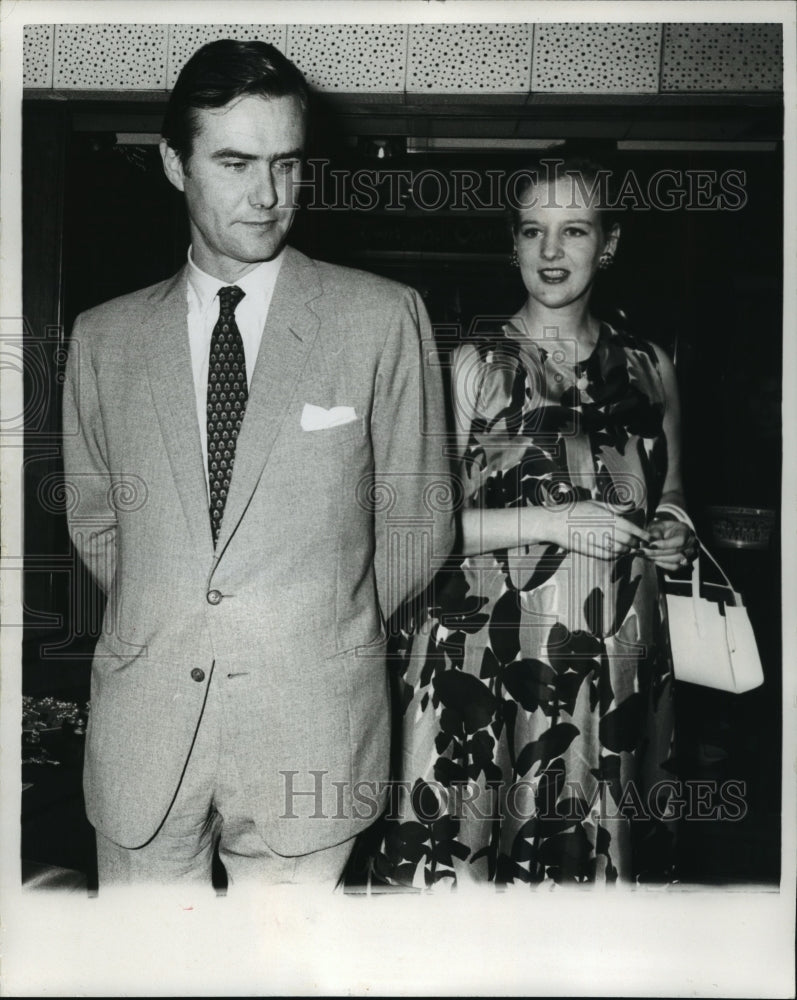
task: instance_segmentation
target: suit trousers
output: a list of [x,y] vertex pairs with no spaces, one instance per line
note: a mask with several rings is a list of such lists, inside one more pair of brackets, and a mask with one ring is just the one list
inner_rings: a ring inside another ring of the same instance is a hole
[[152,840],[138,849],[121,847],[97,831],[98,886],[152,883],[163,885],[193,883],[211,884],[214,846],[218,844],[219,854],[227,873],[228,883],[268,884],[293,883],[335,886],[340,878],[354,843],[352,839],[322,850],[298,856],[282,856],[272,851],[259,834],[238,773],[234,750],[234,736],[227,725],[218,680],[211,674],[202,715],[193,747],[177,793],[164,822]]

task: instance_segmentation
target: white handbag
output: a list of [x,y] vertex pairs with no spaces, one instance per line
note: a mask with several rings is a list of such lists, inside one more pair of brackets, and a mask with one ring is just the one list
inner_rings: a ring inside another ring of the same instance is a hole
[[[665,592],[674,675],[677,680],[740,694],[763,684],[763,672],[754,633],[740,594],[735,590],[717,561],[698,539],[698,553],[694,561],[690,593],[682,593],[683,582],[667,580]],[[701,550],[718,569],[724,583],[716,584],[703,582],[701,570]],[[694,530],[694,526],[686,513],[675,505],[664,504],[657,510],[671,514]]]

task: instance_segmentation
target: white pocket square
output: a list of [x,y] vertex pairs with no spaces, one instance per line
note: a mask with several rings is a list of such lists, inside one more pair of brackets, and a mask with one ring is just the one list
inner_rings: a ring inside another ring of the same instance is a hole
[[354,408],[347,406],[338,406],[327,409],[306,402],[301,415],[301,426],[303,430],[308,431],[320,430],[335,427],[355,421],[357,417]]

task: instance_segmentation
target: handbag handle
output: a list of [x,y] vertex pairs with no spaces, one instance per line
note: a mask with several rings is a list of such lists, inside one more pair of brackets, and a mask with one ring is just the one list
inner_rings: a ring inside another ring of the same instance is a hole
[[702,550],[715,566],[733,597],[734,606],[740,605],[741,602],[731,582],[722,568],[715,558],[698,537],[693,523],[688,514],[680,507],[674,504],[665,503],[657,506],[656,513],[660,512],[669,514],[679,521],[687,525],[693,532],[698,545],[698,552],[693,562],[691,586],[694,618],[699,632],[700,615],[698,613],[698,603],[700,599],[701,583],[700,550]]

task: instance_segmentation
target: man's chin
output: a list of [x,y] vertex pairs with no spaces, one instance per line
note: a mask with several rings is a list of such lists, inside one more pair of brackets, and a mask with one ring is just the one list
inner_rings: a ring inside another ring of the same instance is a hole
[[286,236],[282,236],[278,239],[271,239],[258,241],[254,244],[250,243],[240,249],[240,254],[239,258],[242,262],[251,263],[258,263],[270,260],[277,256],[285,245]]

